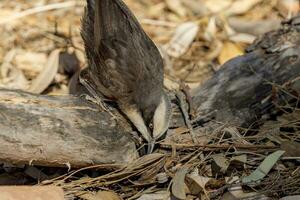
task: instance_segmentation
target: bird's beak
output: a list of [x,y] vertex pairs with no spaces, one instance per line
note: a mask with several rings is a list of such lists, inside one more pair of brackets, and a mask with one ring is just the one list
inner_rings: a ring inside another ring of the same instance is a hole
[[170,119],[171,119],[172,111],[171,103],[167,95],[165,94],[164,94],[161,99],[161,101],[154,114],[153,122],[152,139],[148,141],[147,155],[152,153],[157,139],[158,139],[168,130]]
[[153,139],[148,142],[147,154],[151,154],[153,151],[155,144],[156,140],[155,142],[155,139]]

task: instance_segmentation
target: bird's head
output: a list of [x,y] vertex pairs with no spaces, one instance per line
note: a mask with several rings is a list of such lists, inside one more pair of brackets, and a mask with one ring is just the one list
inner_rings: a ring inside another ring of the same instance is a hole
[[159,139],[167,130],[168,129],[172,111],[171,110],[171,103],[169,97],[163,92],[161,96],[156,102],[152,100],[150,104],[142,109],[141,110],[142,116],[147,127],[151,135],[154,140]]
[[151,104],[145,104],[141,107],[130,107],[122,105],[119,105],[121,109],[142,135],[145,140],[150,143],[154,142],[162,136],[168,129],[172,113],[171,102],[167,95],[163,92],[159,97],[157,103],[150,99]]

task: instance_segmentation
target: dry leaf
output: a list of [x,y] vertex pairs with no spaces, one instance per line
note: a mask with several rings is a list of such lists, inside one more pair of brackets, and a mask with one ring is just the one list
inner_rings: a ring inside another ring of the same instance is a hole
[[192,43],[197,35],[199,28],[198,24],[197,24],[193,22],[187,22],[183,24],[182,24],[179,26],[177,28],[174,35],[171,40],[166,46],[167,52],[169,55],[177,58],[184,54]]
[[165,86],[168,90],[173,91],[179,90],[180,86],[180,84],[175,81],[174,81],[171,79],[166,77],[165,79],[164,77],[164,88]]
[[230,41],[237,43],[244,43],[249,44],[253,43],[256,38],[255,36],[250,34],[244,33],[238,33],[236,34],[235,34],[231,36],[230,35],[230,39],[229,37]]
[[136,200],[168,200],[172,199],[170,197],[170,192],[166,191],[160,191],[150,194],[144,194],[139,198]]
[[202,191],[206,194],[207,193],[205,187],[207,183],[211,180],[213,179],[211,178],[206,177],[202,176],[199,176],[199,174],[191,173],[193,174],[187,175],[187,176],[189,184],[188,185],[189,189],[193,195],[197,195],[201,193]]
[[249,183],[259,181],[265,177],[276,163],[285,152],[280,150],[271,154],[265,158],[263,162],[259,165],[257,169],[248,176],[247,177],[243,177],[242,182],[245,183]]
[[2,65],[0,66],[1,74],[1,78],[7,78],[8,76],[9,71],[12,67],[12,64],[11,63],[15,56],[17,52],[17,50],[15,49],[11,50],[5,55],[5,56],[2,62]]
[[211,41],[215,38],[217,31],[216,19],[215,17],[211,17],[209,21],[203,36],[207,41]]
[[277,8],[280,12],[283,15],[288,18],[289,18],[296,15],[300,10],[300,5],[299,0],[278,0]]
[[233,43],[229,42],[225,42],[222,49],[221,53],[218,58],[219,63],[222,65],[229,60],[235,57],[243,54],[243,50],[237,45]]
[[31,85],[29,89],[28,88],[28,92],[30,92],[38,94],[42,93],[46,88],[50,85],[58,71],[59,65],[59,59],[60,51],[61,50],[57,49],[53,51],[52,51],[48,58],[46,65],[39,75],[33,80]]
[[228,15],[238,15],[246,13],[249,10],[254,6],[263,1],[261,0],[237,0],[239,1],[234,1],[234,2],[229,8],[225,10],[225,14]]
[[239,200],[236,198],[234,198],[236,197],[229,192],[226,192],[221,198],[221,200]]
[[254,20],[248,20],[236,17],[231,17],[229,18],[228,19],[228,24],[237,32],[242,33],[246,33],[251,35],[258,36],[267,32],[270,31],[277,29],[280,27],[281,21],[277,19]]
[[200,17],[204,16],[208,14],[208,10],[205,5],[203,0],[196,0],[198,1],[192,0],[183,0],[182,3],[188,10],[192,11],[193,14],[199,17]]
[[95,194],[91,193],[87,193],[81,196],[80,197],[85,200],[121,200],[121,198],[115,193],[111,191],[100,191]]
[[259,200],[259,199],[263,200],[265,200],[263,199],[268,200],[264,198],[267,197],[263,195],[256,192],[244,192],[243,188],[240,186],[239,188],[235,187],[234,189],[232,188],[229,189],[230,194],[234,196],[237,199],[254,199]]
[[225,173],[226,172],[228,167],[229,167],[230,162],[225,158],[224,154],[216,154],[212,156],[214,163],[221,169],[217,170],[223,173]]
[[1,80],[2,84],[7,88],[12,89],[26,90],[28,88],[29,84],[29,82],[24,75],[22,71],[16,68],[11,68],[9,73],[9,77],[6,78]]
[[[258,197],[258,193],[254,192],[244,192],[244,191],[241,184],[237,184],[240,183],[240,177],[236,176],[232,177],[226,177],[226,183],[230,185],[231,184],[233,185],[228,188],[228,193],[231,195],[227,195],[234,197],[231,199],[245,199],[250,198],[251,200],[251,197],[256,196]],[[225,197],[224,199],[226,199]]]
[[299,200],[300,199],[300,195],[296,195],[294,196],[289,196],[281,198],[280,200]]
[[1,186],[0,188],[1,200],[39,200],[43,199],[52,200],[63,200],[64,198],[64,193],[62,189],[62,188],[54,186]]
[[18,52],[15,57],[14,62],[17,68],[21,70],[28,71],[35,74],[40,72],[43,68],[44,67],[47,60],[47,56],[43,53],[41,53],[26,51],[22,50],[24,51],[18,51]]
[[29,83],[24,74],[21,70],[15,67],[12,63],[12,62],[16,55],[18,50],[14,49],[10,51],[5,55],[2,65],[0,66],[1,72],[1,86],[12,89],[16,89],[25,90],[29,87],[28,86]]
[[210,12],[214,13],[218,13],[224,10],[230,6],[232,2],[232,0],[209,0],[205,2],[205,5]]
[[97,200],[121,200],[121,199],[116,193],[109,191],[99,191],[95,196]]
[[186,199],[185,184],[185,177],[188,172],[188,170],[187,168],[183,168],[179,170],[178,170],[175,175],[173,179],[172,190],[172,192],[173,196],[177,198],[177,199],[184,200]]
[[185,17],[187,12],[185,8],[182,4],[181,0],[166,0],[167,7],[172,11],[177,14],[181,17]]
[[300,146],[299,142],[287,141],[283,141],[281,144],[281,149],[285,151],[285,156],[292,157],[298,157],[299,159],[300,155]]
[[245,154],[243,155],[235,156],[230,159],[231,163],[233,161],[237,161],[242,163],[246,163],[247,161],[247,155]]

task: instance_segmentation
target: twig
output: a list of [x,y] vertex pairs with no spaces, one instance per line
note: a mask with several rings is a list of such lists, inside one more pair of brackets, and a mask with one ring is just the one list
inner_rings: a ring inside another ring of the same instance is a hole
[[7,17],[0,20],[0,25],[6,24],[14,20],[38,13],[47,11],[52,10],[68,8],[77,6],[77,5],[81,6],[85,5],[82,3],[84,2],[72,0],[74,1],[69,1],[60,3],[56,3],[47,5],[40,6],[28,9],[23,11]]
[[177,26],[177,24],[173,22],[164,21],[160,20],[147,19],[143,19],[142,18],[141,23],[146,25],[161,26],[173,28]]
[[185,95],[181,92],[180,91],[176,93],[176,97],[178,98],[179,102],[180,105],[179,105],[183,115],[185,122],[186,125],[189,130],[190,133],[193,141],[194,143],[198,143],[197,139],[190,120],[189,117],[189,115],[186,109],[186,106]]
[[278,148],[279,147],[274,147],[266,145],[257,145],[239,144],[216,144],[218,145],[212,144],[203,145],[201,144],[183,144],[169,143],[163,142],[165,143],[159,143],[163,146],[167,146],[169,147],[174,146],[179,149],[188,148],[203,148],[208,150],[215,149],[226,149],[230,148],[245,149],[255,149],[253,150],[262,149],[267,149],[274,150]]
[[103,99],[100,98],[92,87],[84,78],[79,77],[79,82],[89,91],[92,96],[86,95],[86,100],[89,100],[94,103],[98,105],[105,111],[111,115],[113,119],[117,119],[117,118],[104,104],[104,103]]

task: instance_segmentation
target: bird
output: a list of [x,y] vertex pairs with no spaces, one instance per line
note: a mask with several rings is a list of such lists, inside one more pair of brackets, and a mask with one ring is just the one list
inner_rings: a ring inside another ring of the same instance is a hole
[[79,80],[92,95],[97,99],[106,98],[117,103],[119,109],[129,120],[148,143],[148,154],[152,152],[156,141],[168,130],[172,112],[171,102],[163,86],[164,72],[164,63],[159,51],[155,44],[145,32],[134,15],[122,0],[87,0],[87,4],[82,19],[81,35],[83,39],[86,55],[88,67],[80,73]]

